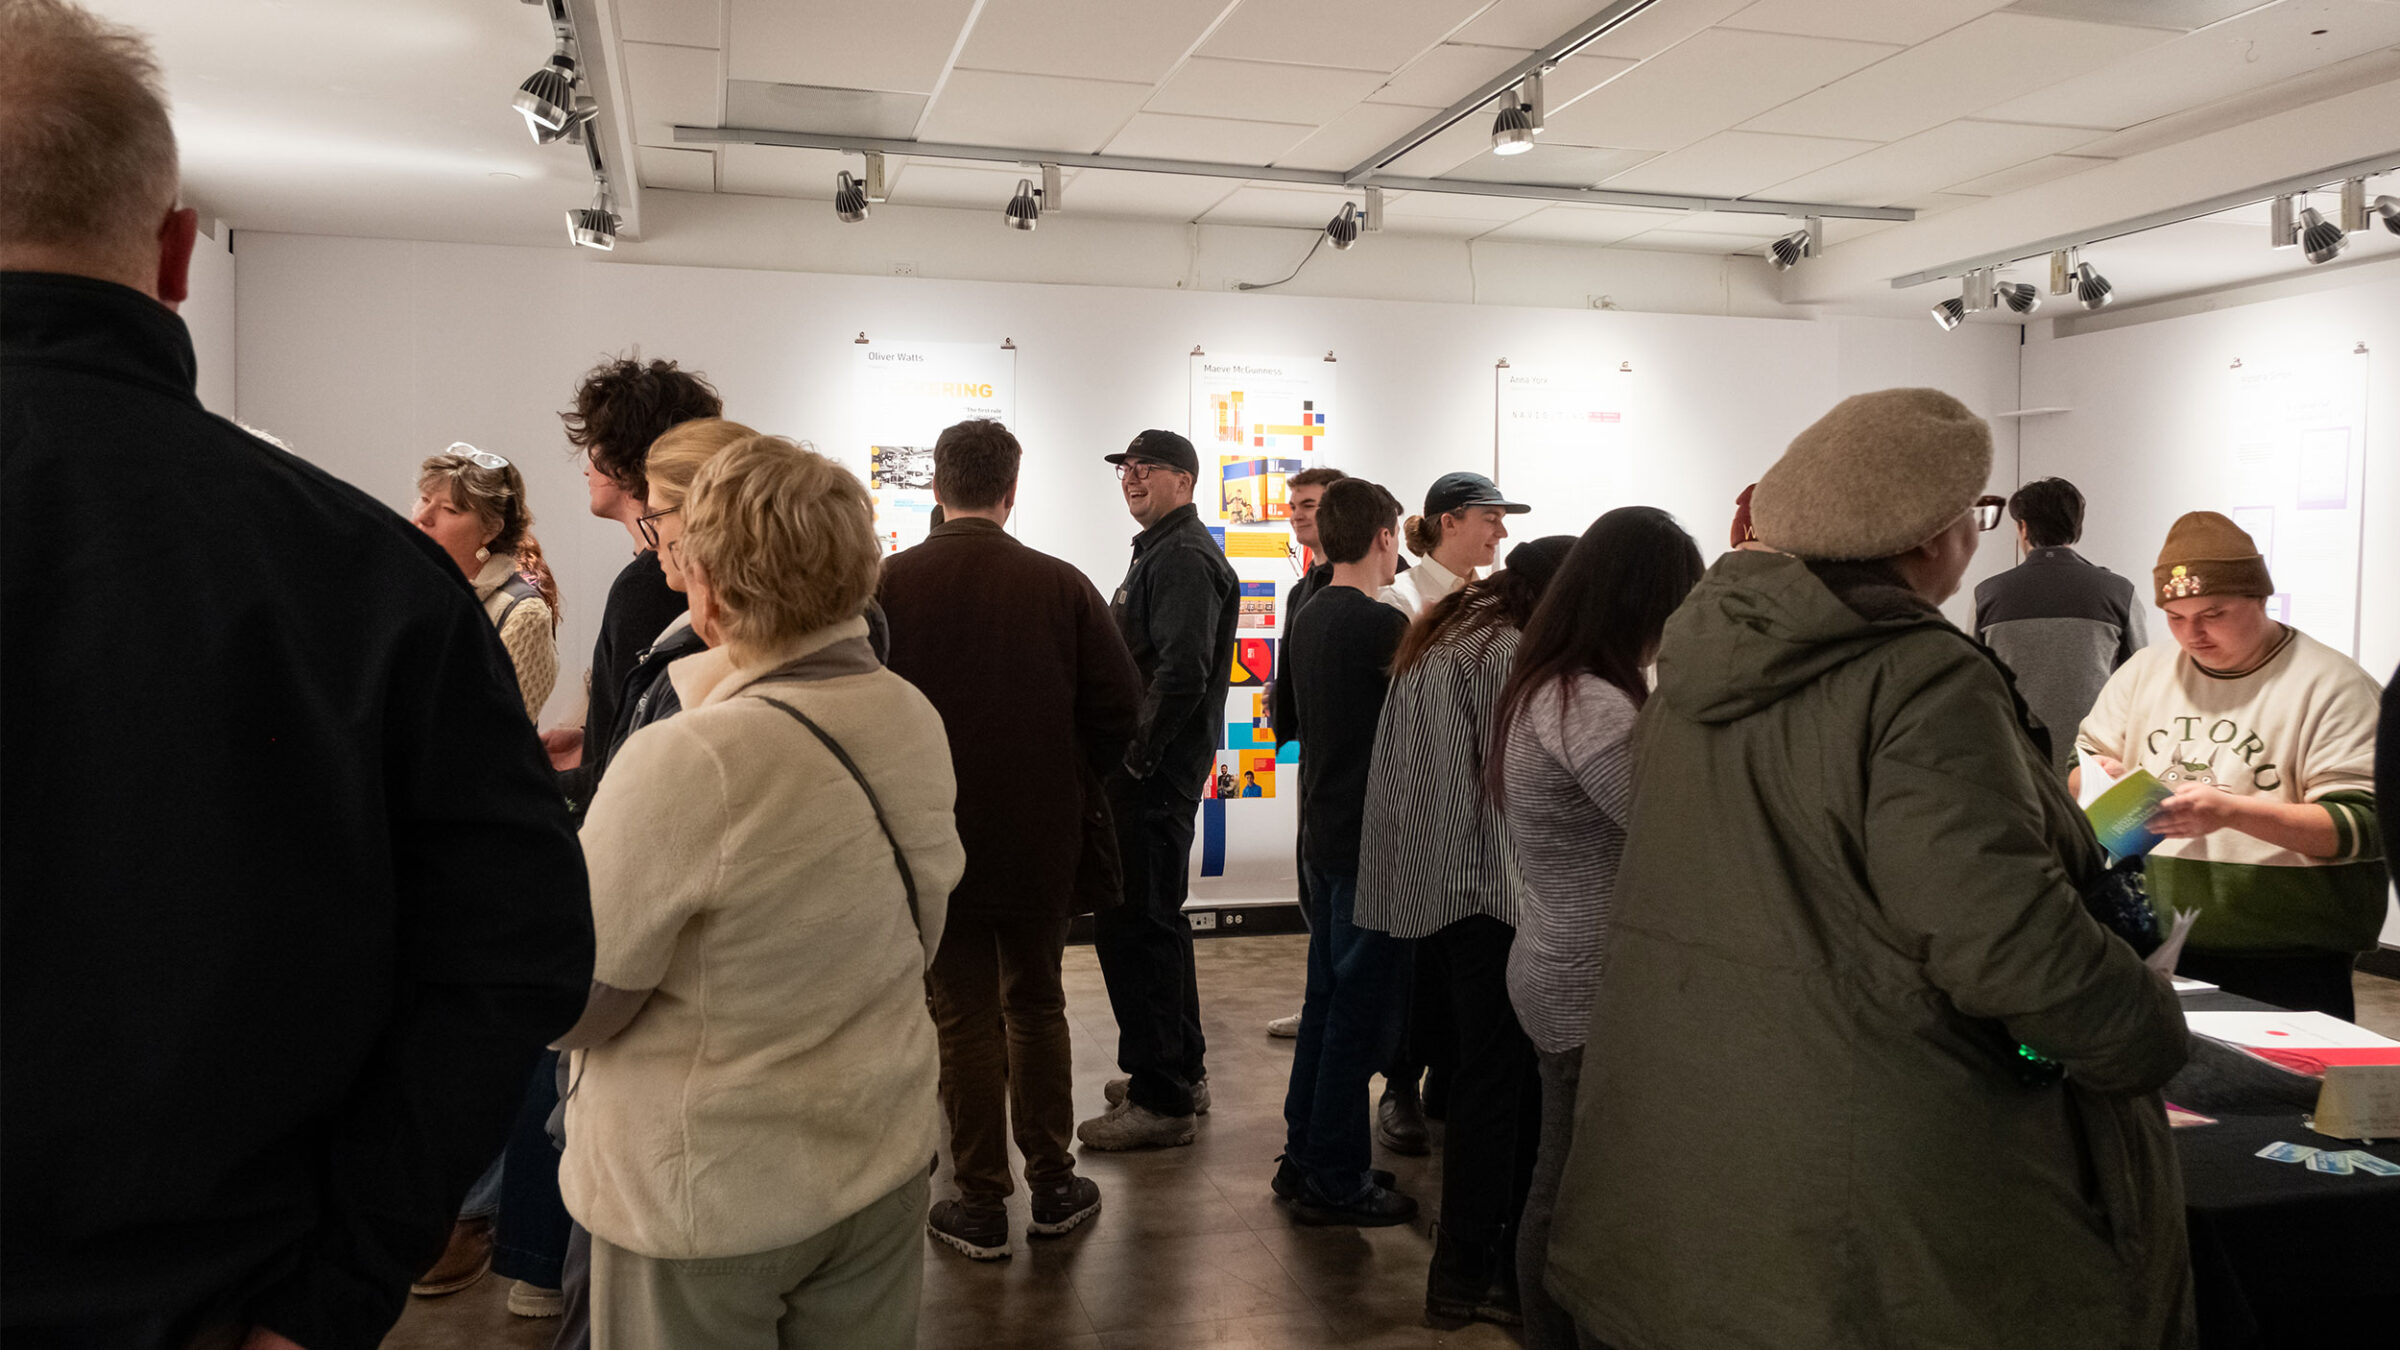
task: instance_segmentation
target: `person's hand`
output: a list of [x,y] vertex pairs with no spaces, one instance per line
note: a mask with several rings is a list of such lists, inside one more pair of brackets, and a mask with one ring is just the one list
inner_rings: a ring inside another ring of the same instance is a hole
[[2101,768],[2111,780],[2123,777],[2125,773],[2125,767],[2121,762],[2109,756],[2096,754],[2088,757]]
[[2188,782],[2177,785],[2172,796],[2163,803],[2146,827],[2163,838],[2198,838],[2235,825],[2242,814],[2244,800],[2209,784]]
[[554,770],[563,771],[579,767],[583,754],[584,732],[579,728],[555,728],[541,733],[541,740]]
[[240,1345],[240,1350],[305,1350],[305,1348],[281,1334],[264,1327],[254,1326]]

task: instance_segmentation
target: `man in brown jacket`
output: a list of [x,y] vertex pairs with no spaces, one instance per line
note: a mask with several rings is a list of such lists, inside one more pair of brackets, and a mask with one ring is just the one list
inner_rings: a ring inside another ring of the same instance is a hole
[[1062,1235],[1099,1211],[1099,1188],[1075,1174],[1069,1148],[1074,1123],[1070,1045],[1060,960],[1071,915],[1117,901],[1114,837],[1099,786],[1134,734],[1142,690],[1134,662],[1096,589],[1074,566],[1018,543],[1002,527],[1014,505],[1021,450],[1016,438],[997,421],[976,420],[946,428],[935,445],[935,494],[947,518],[922,543],[886,561],[879,592],[893,634],[887,666],[923,691],[946,723],[957,784],[956,818],[968,859],[928,981],[939,1039],[942,1103],[950,1131],[960,1197],[935,1204],[927,1221],[932,1236],[978,1261],[1010,1255],[1005,1199],[1012,1189],[1007,1148],[1011,1117],[1031,1196],[1030,1236]]

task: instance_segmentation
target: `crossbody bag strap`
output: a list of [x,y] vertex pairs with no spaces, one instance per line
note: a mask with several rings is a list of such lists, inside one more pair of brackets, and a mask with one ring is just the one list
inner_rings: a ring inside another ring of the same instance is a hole
[[912,924],[922,931],[917,888],[913,873],[877,794],[862,772],[839,742],[809,717],[790,705],[772,697],[760,695],[761,700],[785,712],[810,731],[847,771],[865,795],[890,846],[894,862],[903,882]]

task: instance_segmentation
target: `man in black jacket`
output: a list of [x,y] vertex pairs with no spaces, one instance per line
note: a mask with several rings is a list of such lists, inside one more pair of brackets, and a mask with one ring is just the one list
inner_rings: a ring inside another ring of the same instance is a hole
[[1189,440],[1171,431],[1149,430],[1108,461],[1116,464],[1128,509],[1144,530],[1134,539],[1132,564],[1110,607],[1145,685],[1136,734],[1110,790],[1125,878],[1125,903],[1095,916],[1095,945],[1120,1031],[1119,1063],[1130,1082],[1109,1111],[1078,1126],[1078,1137],[1090,1148],[1107,1150],[1186,1145],[1195,1137],[1195,1116],[1207,1109],[1206,1073],[1190,930],[1182,912],[1199,797],[1223,736],[1238,612],[1237,575],[1191,505],[1200,462]]
[[0,3],[0,597],[13,640],[1,656],[0,1069],[10,1100],[0,1123],[0,1339],[6,1343],[371,1350],[395,1321],[411,1278],[435,1257],[466,1188],[497,1152],[536,1052],[575,1020],[589,987],[594,947],[581,858],[497,637],[456,568],[420,532],[366,495],[201,409],[190,337],[171,307],[184,298],[196,216],[177,207],[176,147],[142,40],[55,0]]

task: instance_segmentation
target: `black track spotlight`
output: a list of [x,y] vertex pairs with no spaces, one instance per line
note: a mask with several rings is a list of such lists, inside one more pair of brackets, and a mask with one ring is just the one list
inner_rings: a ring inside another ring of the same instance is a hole
[[563,38],[549,62],[522,82],[512,100],[512,107],[525,118],[537,143],[559,138],[556,134],[545,137],[544,131],[563,134],[574,114],[574,86],[576,78],[576,63]]
[[614,212],[605,180],[595,183],[595,195],[591,207],[566,211],[570,244],[604,251],[612,251],[620,221]]
[[1041,204],[1031,179],[1021,179],[1016,192],[1006,207],[1005,220],[1009,228],[1031,232],[1037,227],[1041,213]]
[[870,213],[864,188],[850,172],[844,170],[837,173],[836,194],[834,200],[834,209],[838,220],[844,223],[858,223],[867,219]]
[[2111,302],[2113,289],[2109,282],[2088,263],[2079,263],[2075,270],[2075,296],[2084,309],[2097,311]]
[[2300,216],[2301,233],[2300,243],[2307,260],[2312,264],[2323,264],[2340,255],[2347,243],[2347,237],[2341,227],[2328,220],[2313,207],[2301,209]]
[[2042,299],[2037,287],[2031,283],[2021,282],[2001,282],[1996,285],[1995,294],[1998,300],[2016,314],[2030,314],[2040,307]]
[[2400,197],[2386,195],[2375,198],[2369,209],[2379,218],[2382,225],[2391,233],[2400,234]]
[[1337,251],[1347,251],[1356,244],[1361,234],[1361,221],[1358,206],[1353,202],[1346,202],[1325,227],[1325,237]]
[[554,129],[528,116],[526,122],[529,131],[537,144],[549,144],[564,140],[574,140],[589,133],[590,126],[596,120],[599,110],[596,100],[587,95],[576,95],[566,123]]
[[1801,229],[1776,240],[1769,246],[1769,259],[1777,271],[1787,271],[1810,255],[1811,238],[1807,229]]
[[1954,330],[1962,323],[1966,313],[1965,307],[1962,299],[1955,297],[1944,300],[1933,307],[1930,312],[1936,324],[1945,331]]

